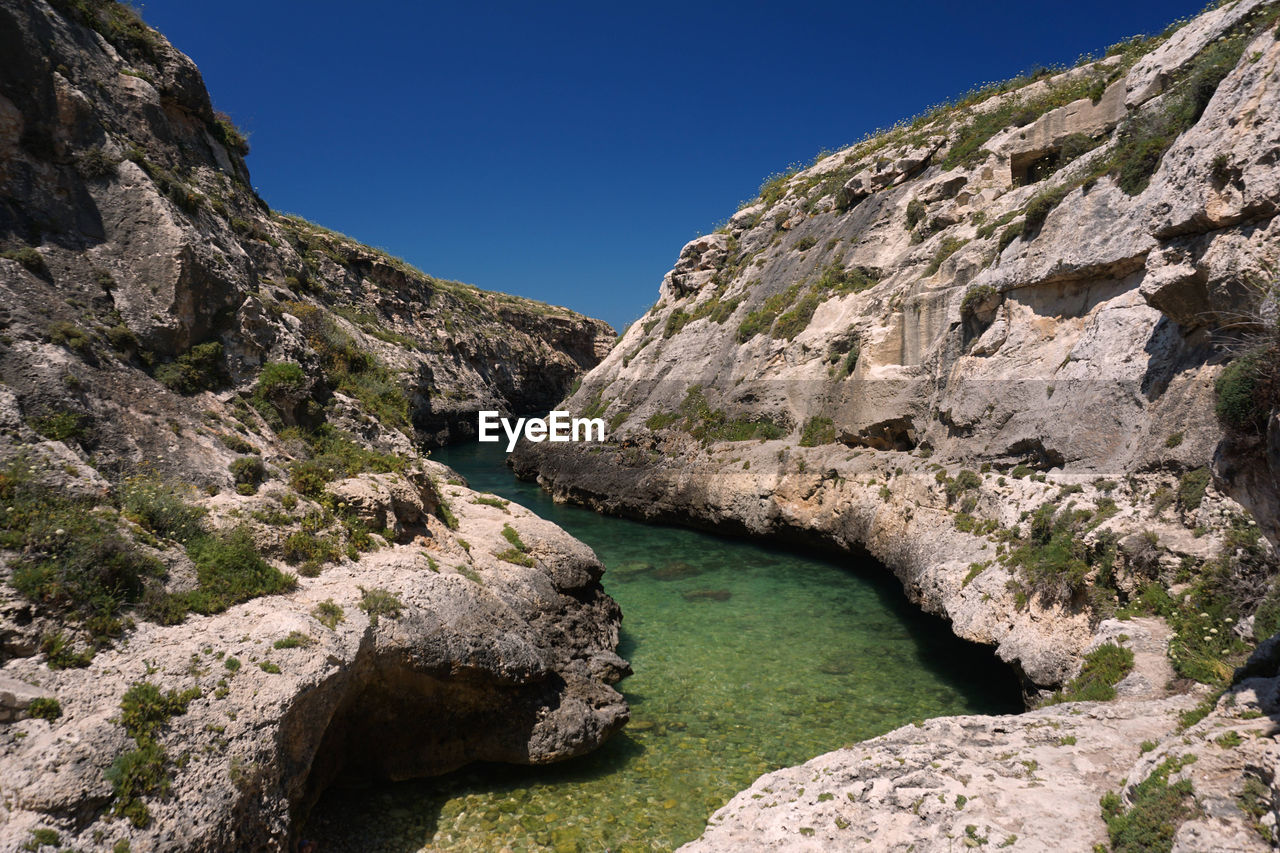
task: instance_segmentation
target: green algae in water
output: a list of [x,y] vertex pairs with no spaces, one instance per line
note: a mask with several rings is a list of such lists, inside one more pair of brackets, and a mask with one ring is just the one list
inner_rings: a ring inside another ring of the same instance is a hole
[[987,650],[954,639],[945,624],[913,609],[886,570],[874,564],[852,565],[688,530],[640,524],[554,503],[534,484],[518,482],[505,467],[500,447],[475,443],[438,450],[432,457],[460,471],[472,487],[521,503],[591,545],[608,569],[603,584],[625,613],[620,651],[636,672],[620,684],[633,714],[627,729],[590,755],[547,767],[476,765],[437,779],[381,785],[359,790],[332,789],[320,800],[302,836],[319,840],[320,850],[444,850],[665,851],[699,836],[710,814],[761,774],[891,730],[918,718],[954,714],[1021,711],[1017,681]]

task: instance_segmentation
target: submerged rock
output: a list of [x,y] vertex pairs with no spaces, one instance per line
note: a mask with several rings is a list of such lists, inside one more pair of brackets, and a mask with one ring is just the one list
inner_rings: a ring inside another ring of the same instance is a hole
[[711,601],[722,602],[730,600],[732,594],[729,590],[721,589],[707,589],[705,590],[695,590],[682,593],[682,599],[689,601]]
[[652,571],[649,575],[657,580],[666,581],[682,580],[700,575],[704,570],[686,562],[680,561],[672,561]]

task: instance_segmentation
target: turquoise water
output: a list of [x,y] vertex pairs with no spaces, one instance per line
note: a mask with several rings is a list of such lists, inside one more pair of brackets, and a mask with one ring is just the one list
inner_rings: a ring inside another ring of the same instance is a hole
[[436,450],[432,457],[459,470],[472,487],[521,503],[591,545],[607,567],[603,585],[624,610],[621,652],[636,672],[619,685],[633,710],[630,726],[591,755],[550,767],[475,766],[435,780],[329,791],[317,806],[304,836],[319,840],[320,850],[456,850],[667,851],[699,835],[711,813],[761,774],[930,716],[967,713],[1006,713],[1021,710],[1017,682],[989,651],[955,639],[944,624],[913,609],[885,568],[840,561],[677,528],[641,524],[555,503],[534,484],[518,482],[505,466],[499,446],[474,443]]

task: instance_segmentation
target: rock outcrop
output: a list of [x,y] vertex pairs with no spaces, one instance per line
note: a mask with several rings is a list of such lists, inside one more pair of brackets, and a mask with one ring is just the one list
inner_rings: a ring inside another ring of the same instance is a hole
[[587,752],[626,722],[627,706],[612,686],[628,669],[616,653],[620,612],[598,583],[603,569],[589,548],[519,507],[470,491],[455,473],[426,459],[424,447],[469,434],[478,408],[523,412],[548,408],[609,351],[612,329],[567,310],[433,278],[396,259],[299,218],[272,213],[250,187],[244,139],[225,116],[215,112],[195,66],[123,5],[103,0],[8,0],[0,4],[0,851],[54,845],[81,850],[287,850],[320,791],[337,779],[397,779],[443,773],[475,760],[545,763]]
[[[1273,663],[1270,675],[1247,680],[1214,704],[1188,695],[1162,697],[1125,687],[1143,677],[1137,671],[1121,684],[1121,697],[1109,703],[1068,703],[1013,716],[937,718],[763,776],[714,815],[704,836],[680,849],[692,853],[753,849],[890,851],[992,848],[1031,851],[1088,851],[1110,848],[1099,798],[1113,797],[1112,813],[1141,824],[1146,835],[1130,834],[1131,849],[1171,849],[1177,851],[1268,851],[1278,822],[1271,793],[1280,755],[1273,736],[1278,680]],[[1142,627],[1131,628],[1137,642],[1149,638]]]
[[[255,599],[213,616],[191,616],[177,626],[141,623],[118,648],[100,651],[85,668],[52,670],[41,657],[7,660],[0,697],[23,718],[0,733],[0,850],[18,850],[40,830],[56,832],[63,846],[106,851],[122,840],[139,850],[292,849],[295,829],[320,793],[335,780],[403,779],[443,773],[476,760],[539,764],[578,755],[596,746],[628,720],[627,707],[611,684],[629,670],[616,653],[620,612],[598,585],[603,569],[589,548],[521,507],[484,504],[444,466],[422,462],[428,498],[449,502],[456,530],[416,507],[395,513],[408,530],[404,543],[382,548],[300,581],[290,594]],[[110,774],[135,752],[121,700],[138,685],[153,685],[165,694],[187,694],[185,710],[164,720],[155,742],[169,757],[155,771],[172,779],[143,800],[147,819],[135,821]],[[52,720],[30,715],[30,698],[55,697],[60,711]],[[516,531],[528,553],[518,564],[498,556],[510,550],[503,528]],[[275,504],[287,491],[236,500],[242,510]],[[349,496],[358,485],[346,480],[334,493]],[[388,477],[359,482],[371,493]],[[410,481],[398,478],[395,487],[409,491]],[[271,536],[265,524],[255,534]]]

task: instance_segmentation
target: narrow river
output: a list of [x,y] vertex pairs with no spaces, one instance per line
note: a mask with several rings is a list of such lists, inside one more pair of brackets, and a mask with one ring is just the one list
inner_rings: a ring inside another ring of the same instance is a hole
[[913,609],[886,569],[677,528],[642,524],[555,503],[534,484],[518,481],[505,466],[500,445],[471,443],[434,451],[433,458],[457,469],[473,487],[518,502],[591,545],[607,568],[603,583],[625,613],[620,651],[636,672],[620,684],[633,712],[629,727],[591,755],[549,767],[474,766],[434,780],[329,791],[319,803],[305,832],[323,852],[447,850],[666,851],[698,836],[710,814],[757,776],[926,717],[970,713],[1009,713],[1021,710],[1017,682],[989,650],[957,640],[943,622]]

